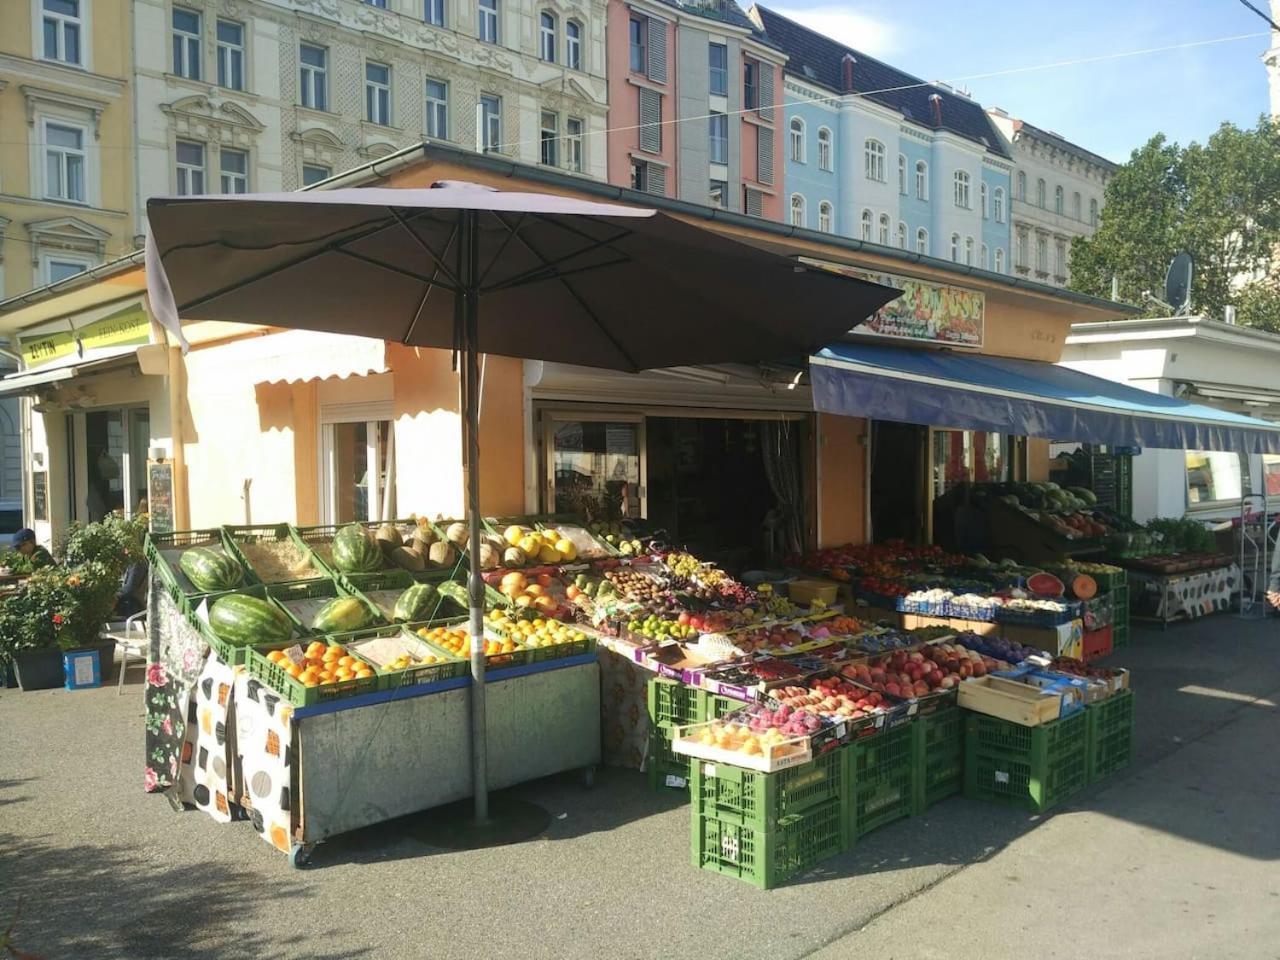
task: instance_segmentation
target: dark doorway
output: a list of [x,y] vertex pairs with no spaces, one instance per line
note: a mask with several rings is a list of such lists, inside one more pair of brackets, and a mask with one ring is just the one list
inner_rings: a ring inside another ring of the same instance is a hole
[[873,420],[871,431],[871,462],[870,479],[872,539],[878,542],[895,539],[922,543],[925,529],[925,510],[924,457],[926,449],[927,428],[919,425]]

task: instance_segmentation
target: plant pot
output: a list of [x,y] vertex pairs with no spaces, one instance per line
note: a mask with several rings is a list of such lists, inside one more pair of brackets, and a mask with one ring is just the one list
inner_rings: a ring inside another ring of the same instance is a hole
[[14,654],[13,664],[19,685],[24,692],[28,691],[54,688],[63,686],[64,678],[62,651],[56,648],[20,651]]
[[17,688],[18,684],[14,670],[12,661],[6,661],[4,665],[4,681],[3,685],[6,689]]
[[102,684],[106,684],[112,675],[116,646],[115,641],[107,641],[90,645],[86,648],[98,650]]

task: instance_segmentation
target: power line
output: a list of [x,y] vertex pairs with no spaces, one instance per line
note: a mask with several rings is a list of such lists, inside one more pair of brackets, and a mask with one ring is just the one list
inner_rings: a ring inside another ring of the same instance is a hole
[[1280,26],[1274,21],[1263,11],[1248,0],[1238,0],[1241,4],[1268,23],[1273,31],[1280,32]]

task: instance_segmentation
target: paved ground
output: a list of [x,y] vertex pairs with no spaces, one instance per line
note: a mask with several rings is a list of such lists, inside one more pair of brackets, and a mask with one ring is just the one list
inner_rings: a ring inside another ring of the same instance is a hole
[[363,831],[317,849],[315,868],[296,872],[243,823],[221,826],[199,813],[174,814],[164,799],[141,793],[142,712],[138,669],[122,697],[112,688],[86,692],[0,693],[0,929],[21,903],[14,943],[46,959],[191,958],[560,958],[697,957],[701,960],[884,958],[1125,957],[1280,958],[1280,665],[1280,622],[1248,623],[1222,616],[1195,625],[1135,633],[1135,645],[1115,660],[1133,668],[1138,711],[1138,758],[1132,768],[1045,819],[957,798],[865,838],[857,848],[779,890],[766,893],[689,866],[689,809],[647,792],[638,773],[610,771],[588,792],[567,776],[525,786],[516,793],[551,811],[551,828],[535,842],[476,852],[444,852],[414,839],[412,820]]

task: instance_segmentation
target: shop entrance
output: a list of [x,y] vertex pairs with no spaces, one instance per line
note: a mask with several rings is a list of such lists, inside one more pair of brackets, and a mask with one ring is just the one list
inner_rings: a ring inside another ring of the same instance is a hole
[[917,543],[926,541],[927,515],[925,497],[925,480],[928,428],[924,426],[886,421],[872,421],[871,428],[870,484],[870,507],[873,541],[896,539]]
[[85,522],[95,522],[116,511],[132,516],[146,509],[146,467],[150,437],[149,410],[143,406],[94,410],[68,415],[68,428],[73,438],[74,468],[72,472],[74,519]]

